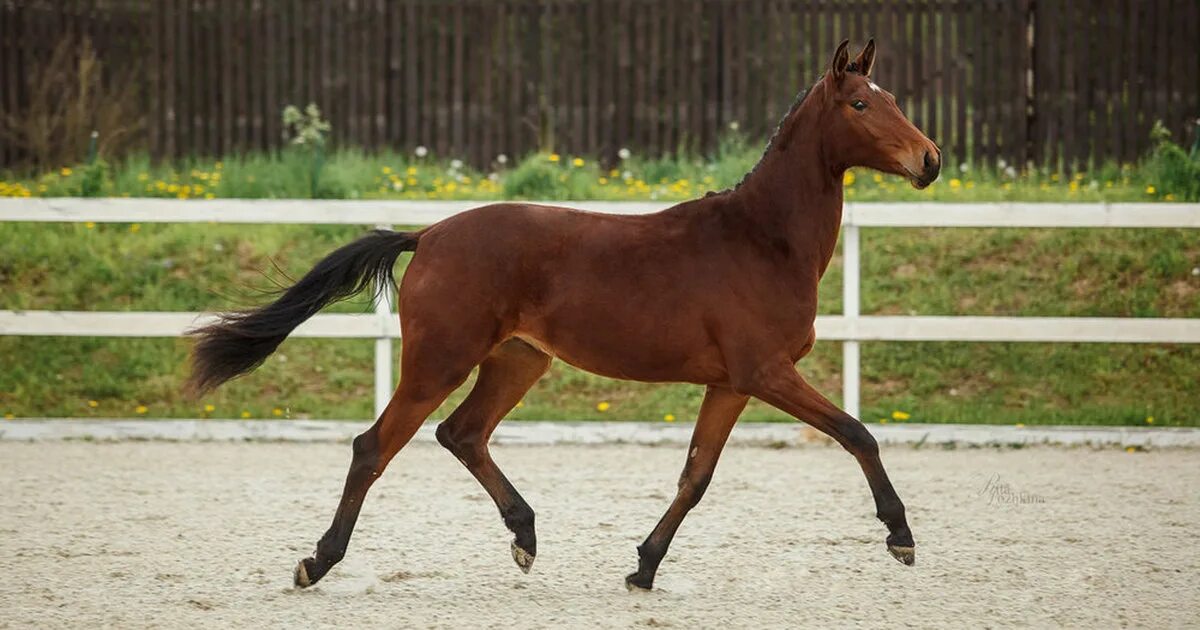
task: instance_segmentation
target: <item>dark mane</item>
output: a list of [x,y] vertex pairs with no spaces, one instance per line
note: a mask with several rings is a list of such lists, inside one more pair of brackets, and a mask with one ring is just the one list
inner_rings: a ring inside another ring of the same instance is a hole
[[759,168],[774,147],[778,143],[781,131],[785,123],[798,109],[811,91],[806,89],[799,92],[786,114],[781,118],[767,143],[762,156],[759,160],[742,178],[733,188],[728,188],[719,192],[709,194],[722,194],[736,190],[745,184],[749,179]]

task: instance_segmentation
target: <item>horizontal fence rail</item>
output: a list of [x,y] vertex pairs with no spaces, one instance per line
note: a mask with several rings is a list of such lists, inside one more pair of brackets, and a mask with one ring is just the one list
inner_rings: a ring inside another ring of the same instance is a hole
[[[1144,318],[949,316],[864,316],[860,314],[860,227],[1200,228],[1200,204],[1097,204],[1017,203],[961,204],[919,203],[847,203],[843,215],[844,315],[818,316],[816,326],[819,338],[843,342],[843,398],[848,413],[859,415],[859,343],[867,341],[1054,342],[1099,343],[1200,343],[1200,319]],[[398,225],[426,225],[484,203],[467,201],[314,201],[292,200],[208,200],[30,198],[0,200],[0,222],[127,222]],[[181,312],[110,312],[0,311],[0,335],[53,336],[175,337],[211,320],[212,314]],[[380,300],[372,314],[320,314],[298,327],[294,337],[376,339],[375,375],[376,413],[380,413],[390,397],[392,384],[391,341],[400,337],[398,319],[387,300]],[[622,214],[644,214],[662,209],[669,204],[637,202],[553,202],[557,205]]]
[[[271,150],[283,145],[282,107],[318,103],[333,126],[333,140],[342,146],[409,151],[418,145],[486,167],[500,153],[518,157],[540,148],[613,158],[621,147],[652,155],[714,150],[732,123],[753,138],[765,138],[796,96],[820,76],[843,37],[858,47],[874,36],[880,49],[874,75],[919,126],[957,160],[1000,165],[1083,166],[1090,160],[1131,162],[1151,146],[1150,129],[1157,119],[1185,141],[1200,107],[1200,2],[1191,0],[60,0],[0,0],[0,114],[21,115],[38,105],[39,77],[56,46],[87,37],[95,48],[106,80],[134,90],[146,144],[157,159]],[[22,163],[31,151],[13,142],[0,143],[0,166]]]

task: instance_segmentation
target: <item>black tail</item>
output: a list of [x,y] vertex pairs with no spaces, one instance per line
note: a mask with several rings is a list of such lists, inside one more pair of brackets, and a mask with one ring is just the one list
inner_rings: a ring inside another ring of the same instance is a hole
[[418,234],[377,230],[335,251],[325,258],[273,303],[252,311],[224,314],[214,323],[189,332],[198,338],[192,354],[193,369],[188,386],[194,393],[202,393],[217,387],[226,381],[255,369],[272,353],[297,326],[331,303],[345,299],[366,290],[374,281],[377,287],[383,287],[385,282],[394,282],[393,267],[400,253],[416,249]]

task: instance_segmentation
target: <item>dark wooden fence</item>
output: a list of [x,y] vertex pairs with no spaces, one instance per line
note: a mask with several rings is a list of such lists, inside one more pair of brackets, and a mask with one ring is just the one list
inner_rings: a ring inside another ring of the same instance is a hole
[[[142,68],[147,145],[154,156],[169,157],[272,149],[281,144],[280,110],[287,104],[317,103],[327,113],[338,145],[410,150],[419,145],[483,165],[500,153],[516,156],[543,146],[585,155],[611,155],[621,147],[657,154],[711,149],[733,122],[751,136],[766,137],[797,92],[819,77],[839,39],[850,38],[858,47],[872,34],[880,44],[876,81],[896,94],[903,108],[948,154],[978,163],[1080,165],[1092,160],[1133,160],[1146,149],[1152,122],[1161,118],[1179,137],[1190,137],[1190,121],[1200,115],[1200,8],[1198,0],[63,0],[0,0],[0,106],[12,112],[23,103],[27,75],[65,34],[88,34],[107,65]],[[0,147],[0,164],[20,161],[18,149]]]

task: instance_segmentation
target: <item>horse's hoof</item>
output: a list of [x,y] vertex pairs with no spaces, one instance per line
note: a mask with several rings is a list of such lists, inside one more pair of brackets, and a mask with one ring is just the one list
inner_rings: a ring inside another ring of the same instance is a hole
[[630,592],[648,592],[652,590],[653,578],[646,579],[635,572],[626,576],[625,581],[626,588]]
[[512,557],[523,573],[529,573],[536,556],[517,545],[515,539],[511,544]]
[[306,565],[307,558],[299,562],[296,567],[294,573],[294,583],[296,587],[305,588],[311,585],[312,583],[309,577]]
[[911,546],[888,545],[888,550],[895,559],[908,566],[913,566],[915,563],[915,548]]

